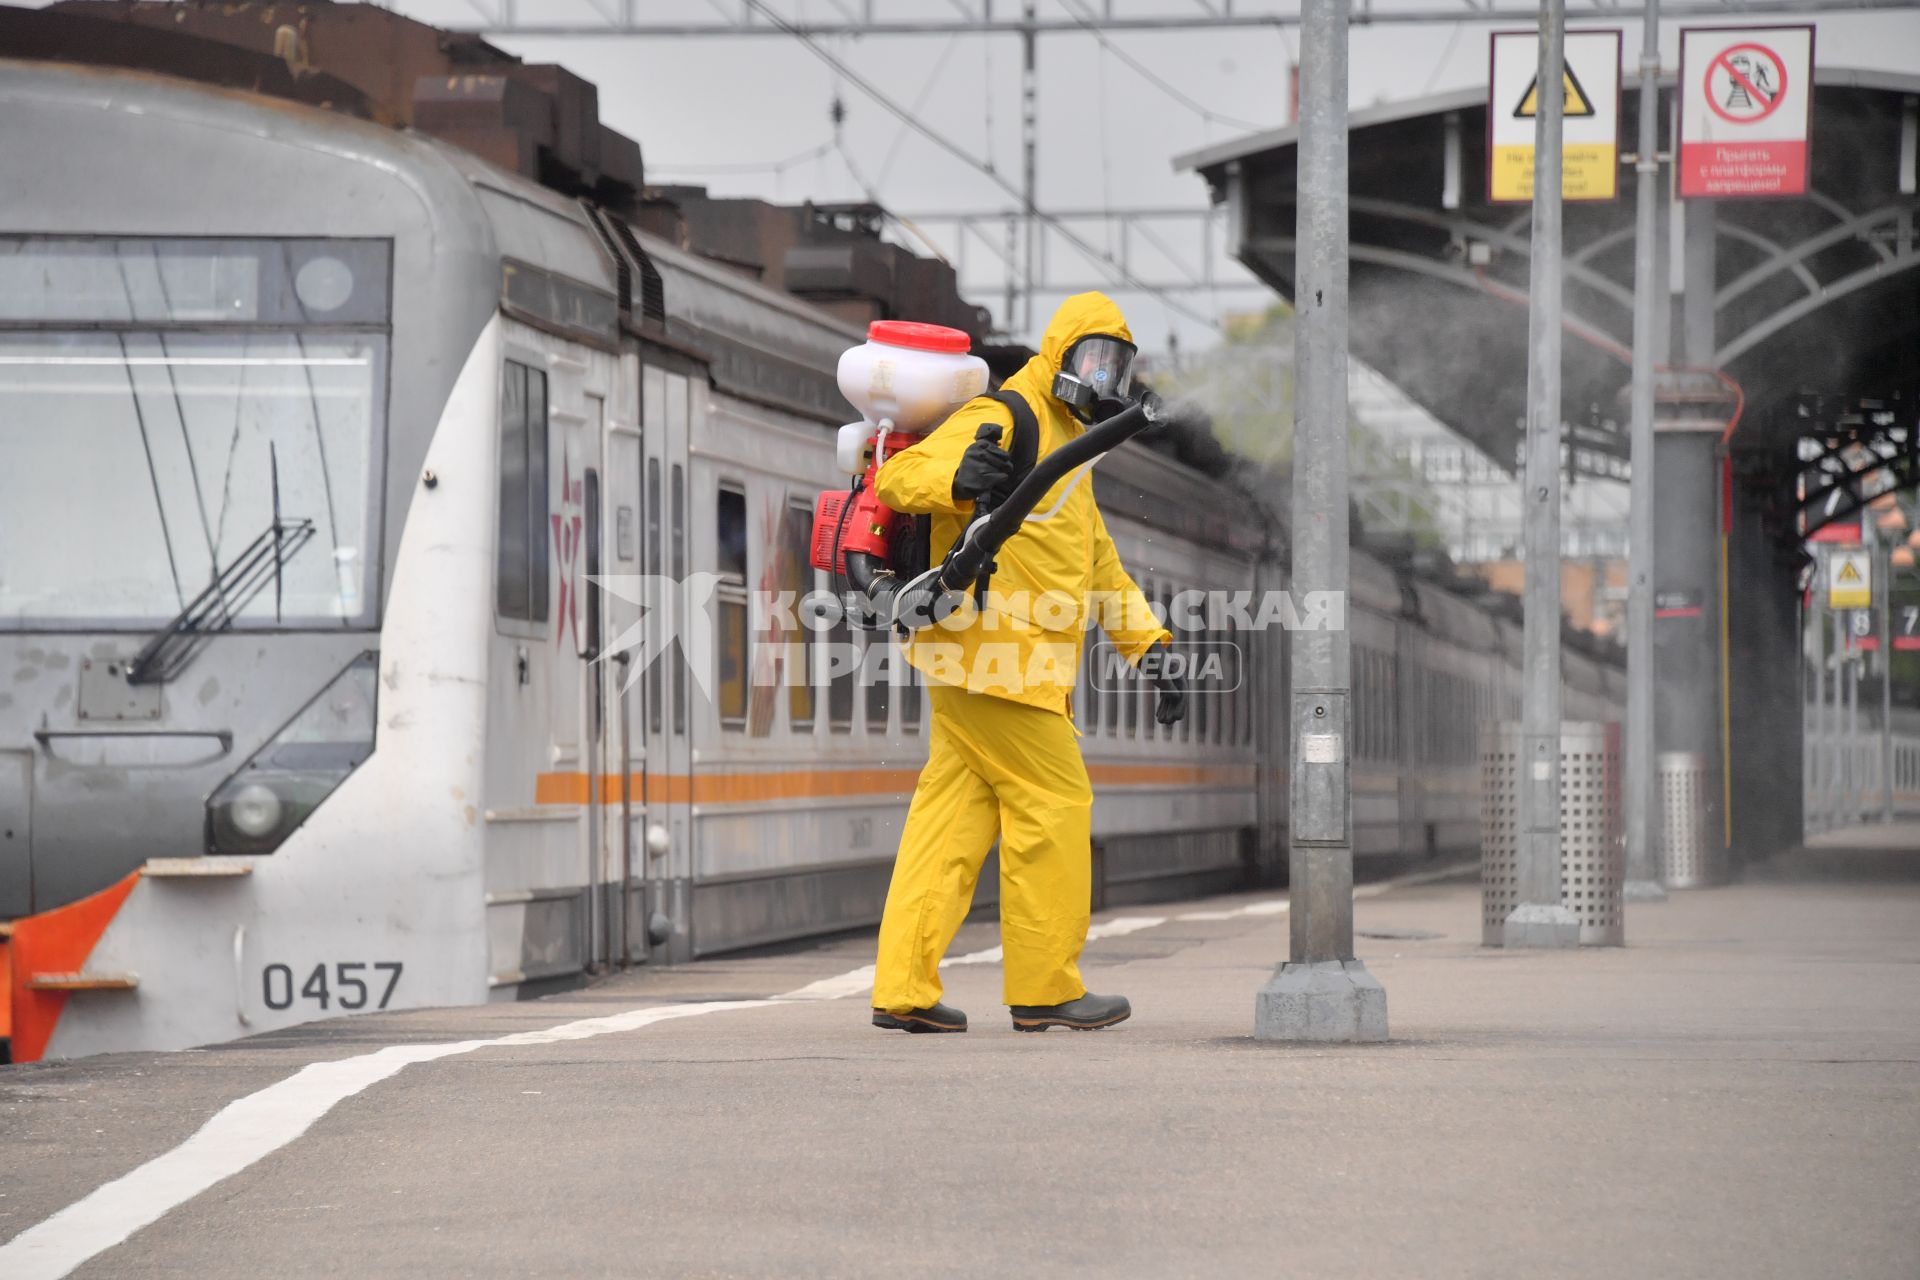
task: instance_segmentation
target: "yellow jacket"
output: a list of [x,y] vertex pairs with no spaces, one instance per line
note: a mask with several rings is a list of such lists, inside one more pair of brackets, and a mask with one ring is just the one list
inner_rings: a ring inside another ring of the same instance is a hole
[[[1097,620],[1130,663],[1169,634],[1153,617],[1147,601],[1121,564],[1094,499],[1090,475],[1084,467],[1063,478],[1041,499],[1027,523],[999,551],[985,610],[965,610],[947,623],[919,633],[908,646],[909,660],[932,680],[1068,714],[1086,628]],[[956,412],[923,440],[891,457],[877,473],[876,496],[892,510],[932,516],[932,549],[936,564],[964,529],[975,504],[953,499],[951,487],[959,462],[984,422],[1002,426],[1001,446],[1011,447],[1012,413],[997,402],[977,398]],[[1072,343],[1089,334],[1132,339],[1120,309],[1102,293],[1086,293],[1067,298],[1048,325],[1039,352],[1002,388],[1021,394],[1038,419],[1040,459],[1086,429],[1052,393],[1052,381]]]

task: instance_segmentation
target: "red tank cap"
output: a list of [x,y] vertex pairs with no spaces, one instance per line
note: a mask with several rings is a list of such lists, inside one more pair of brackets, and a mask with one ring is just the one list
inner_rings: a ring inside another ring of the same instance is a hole
[[870,322],[868,333],[869,340],[893,346],[933,352],[965,354],[970,351],[971,339],[964,331],[944,326],[920,322],[883,320]]

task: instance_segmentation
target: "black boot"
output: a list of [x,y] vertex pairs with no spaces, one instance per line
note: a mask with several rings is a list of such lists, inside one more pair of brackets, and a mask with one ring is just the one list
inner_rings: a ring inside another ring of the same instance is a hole
[[1042,1031],[1052,1026],[1061,1026],[1079,1030],[1099,1029],[1116,1024],[1130,1017],[1130,1003],[1125,997],[1085,994],[1075,1000],[1051,1006],[1012,1006],[1010,1010],[1014,1028],[1018,1031]]
[[914,1010],[897,1014],[878,1009],[873,1010],[872,1025],[885,1029],[897,1029],[915,1033],[939,1033],[966,1032],[968,1024],[965,1013],[937,1002],[932,1008]]

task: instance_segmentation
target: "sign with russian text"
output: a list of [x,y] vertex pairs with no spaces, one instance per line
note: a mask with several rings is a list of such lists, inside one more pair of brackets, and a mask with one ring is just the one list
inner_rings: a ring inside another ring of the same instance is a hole
[[[1566,32],[1561,91],[1563,108],[1562,195],[1568,201],[1612,200],[1618,195],[1618,139],[1620,114],[1621,34],[1618,30]],[[1492,34],[1489,109],[1488,193],[1490,202],[1523,202],[1532,200],[1535,162],[1535,131],[1540,93],[1538,70],[1540,47],[1537,31],[1513,31]]]
[[1721,199],[1802,195],[1807,189],[1808,147],[1813,81],[1813,29],[1812,25],[1742,28],[1688,28],[1681,32],[1679,190],[1681,197]]

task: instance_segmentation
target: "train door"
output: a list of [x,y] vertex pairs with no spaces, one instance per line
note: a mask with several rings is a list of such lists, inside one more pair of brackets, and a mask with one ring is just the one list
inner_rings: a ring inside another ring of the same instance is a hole
[[678,960],[691,958],[692,821],[691,662],[710,662],[713,655],[686,653],[678,637],[686,633],[683,614],[690,603],[702,603],[682,587],[691,572],[689,534],[691,496],[688,475],[689,442],[697,395],[704,390],[704,380],[686,371],[649,365],[642,373],[642,532],[651,659],[640,680],[647,776],[645,899],[649,916],[647,935],[653,959]]
[[494,656],[490,666],[490,709],[486,759],[488,831],[487,868],[492,982],[498,988],[576,973],[606,954],[603,915],[597,909],[605,872],[601,816],[605,731],[598,696],[599,595],[586,582],[601,555],[604,416],[612,383],[613,357],[519,324],[506,321],[502,369]]
[[597,563],[590,566],[590,577],[609,579],[609,590],[594,590],[600,661],[597,666],[602,724],[602,754],[607,763],[600,820],[602,884],[608,886],[602,919],[608,957],[642,962],[649,956],[645,934],[648,912],[644,890],[647,817],[647,765],[642,684],[635,663],[641,661],[642,602],[634,585],[644,571],[644,427],[639,417],[637,360],[630,355],[623,358],[614,413],[604,418],[603,456],[607,466],[596,487],[599,522]]

